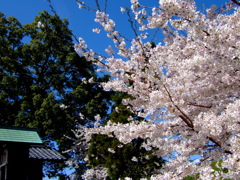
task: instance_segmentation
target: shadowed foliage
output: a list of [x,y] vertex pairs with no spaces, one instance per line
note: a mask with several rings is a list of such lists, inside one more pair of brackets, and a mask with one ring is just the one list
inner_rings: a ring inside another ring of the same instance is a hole
[[[15,17],[6,17],[0,12],[0,112],[0,126],[12,126],[34,128],[38,128],[40,136],[45,140],[56,141],[60,152],[68,149],[72,146],[72,142],[67,139],[66,136],[73,136],[72,130],[79,124],[83,125],[90,124],[96,114],[100,114],[102,118],[106,117],[109,105],[109,95],[101,89],[98,82],[104,81],[107,77],[98,77],[95,71],[95,67],[77,54],[74,49],[72,32],[68,28],[68,20],[61,20],[57,14],[52,15],[43,10],[35,19],[33,23],[22,25]],[[51,176],[60,175],[60,171],[65,165],[60,163],[57,168],[48,169],[47,175]],[[96,83],[84,83],[83,78],[89,79],[93,77]],[[79,113],[83,114],[85,119],[79,118]],[[74,154],[64,154],[69,157]],[[56,165],[52,164],[50,165],[56,167]]]

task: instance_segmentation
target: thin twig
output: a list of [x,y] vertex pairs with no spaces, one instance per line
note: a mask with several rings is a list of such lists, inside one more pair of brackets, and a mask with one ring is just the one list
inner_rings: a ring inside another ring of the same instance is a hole
[[98,10],[101,11],[100,4],[99,6],[99,1],[97,0],[95,0]]
[[106,0],[105,3],[105,5],[104,10],[107,15],[107,6],[108,0]]
[[[211,137],[207,137],[207,138],[218,146],[223,149],[222,146],[221,142],[220,142],[216,140]],[[233,154],[231,151],[227,150],[224,149],[224,152],[229,154]]]
[[51,0],[47,0],[49,4],[49,6],[52,12],[56,15],[57,15],[56,10],[53,8]]

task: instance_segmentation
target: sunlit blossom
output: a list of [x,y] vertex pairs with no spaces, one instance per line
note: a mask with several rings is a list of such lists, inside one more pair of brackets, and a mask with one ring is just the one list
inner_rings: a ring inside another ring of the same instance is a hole
[[[217,12],[217,7],[213,6],[204,13],[198,12],[195,2],[191,0],[160,0],[156,6],[149,10],[137,0],[131,0],[131,9],[135,19],[139,24],[139,29],[145,32],[135,37],[128,43],[115,28],[115,21],[111,20],[104,12],[96,11],[96,22],[100,24],[107,33],[107,37],[112,39],[114,46],[109,45],[106,49],[108,56],[99,58],[105,66],[101,65],[101,69],[108,73],[112,77],[108,82],[102,83],[103,88],[108,91],[126,92],[132,98],[124,99],[123,103],[132,111],[143,117],[146,121],[137,122],[133,120],[127,124],[114,123],[110,121],[104,126],[86,129],[86,137],[91,137],[92,134],[105,134],[117,138],[123,145],[138,137],[148,140],[141,146],[150,151],[153,147],[158,149],[155,154],[168,158],[169,162],[165,163],[162,172],[151,177],[151,179],[180,179],[198,172],[201,179],[239,178],[239,165],[240,151],[239,147],[240,111],[240,91],[239,87],[240,77],[239,49],[240,35],[240,10],[231,3],[225,5]],[[87,47],[85,40],[81,39],[75,49],[84,55],[87,60],[93,60],[95,55],[93,51],[88,52],[84,51]],[[154,43],[146,42],[150,36],[147,31],[153,29],[157,31],[161,30],[164,37],[163,42],[157,42],[157,37]],[[222,166],[228,169],[228,173],[222,174],[215,171],[211,166],[211,161],[223,159]],[[190,157],[197,154],[201,157],[197,160],[198,164],[189,162]],[[233,8],[228,14],[220,13]],[[85,173],[90,174],[91,169]],[[120,8],[123,13],[125,8]],[[114,152],[110,147],[109,152]],[[134,156],[132,161],[137,161]],[[92,173],[98,171],[95,169]]]

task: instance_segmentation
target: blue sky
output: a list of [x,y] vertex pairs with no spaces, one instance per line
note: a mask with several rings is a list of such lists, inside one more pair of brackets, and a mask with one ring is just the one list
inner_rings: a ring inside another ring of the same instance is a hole
[[[92,32],[92,28],[97,28],[98,26],[93,20],[95,15],[79,9],[77,4],[75,0],[52,0],[52,4],[54,8],[61,18],[67,18],[69,21],[69,27],[77,37],[83,37],[86,41],[90,48],[94,49],[98,52],[103,53],[108,44],[109,40],[105,36],[105,34],[97,34]],[[19,20],[23,24],[30,23],[34,21],[34,17],[41,11],[46,10],[50,11],[49,5],[47,0],[0,0],[1,3],[0,10],[2,12],[7,16],[13,16]],[[126,21],[126,15],[123,15],[120,11],[120,7],[125,7],[129,5],[129,0],[108,0],[109,3],[108,8],[108,12],[112,15],[111,18],[120,22],[117,27],[118,29],[122,30],[127,36],[130,32],[128,28],[126,28],[128,25]],[[199,11],[203,11],[210,7],[212,4],[216,4],[218,6],[225,4],[229,0],[196,0]],[[140,0],[145,4],[150,5],[159,1],[157,0]],[[94,0],[85,0],[85,1],[93,4]],[[98,1],[102,2],[105,0],[100,0]]]
[[[86,41],[90,48],[95,50],[100,53],[104,53],[104,49],[106,48],[110,41],[111,40],[107,39],[104,33],[100,34],[93,33],[91,29],[99,27],[93,20],[94,18],[94,13],[89,13],[84,10],[80,10],[75,0],[51,0],[54,8],[61,18],[67,18],[69,21],[69,27],[77,37],[83,37]],[[1,4],[0,9],[6,16],[13,16],[17,18],[22,24],[31,23],[39,12],[43,10],[50,10],[47,0],[0,0]],[[117,29],[123,30],[123,34],[128,35],[132,31],[125,27],[127,27],[126,15],[120,12],[120,7],[125,7],[129,5],[129,0],[108,0],[108,11],[111,15],[110,17],[120,23],[117,23]],[[203,11],[210,7],[211,4],[222,5],[229,0],[196,0],[199,10]],[[157,4],[158,0],[141,0],[139,1],[150,6],[153,4]],[[93,5],[95,0],[85,0],[86,4]],[[103,2],[106,0],[99,0],[99,2]]]

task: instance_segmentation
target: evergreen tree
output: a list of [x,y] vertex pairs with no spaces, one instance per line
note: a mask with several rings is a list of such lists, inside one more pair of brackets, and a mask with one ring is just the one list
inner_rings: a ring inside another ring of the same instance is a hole
[[[61,151],[71,148],[72,142],[67,139],[66,136],[74,136],[70,129],[74,129],[78,124],[85,125],[90,125],[96,114],[100,114],[102,118],[106,117],[108,108],[108,93],[103,92],[97,83],[91,84],[83,82],[93,77],[96,82],[103,81],[105,77],[98,77],[95,71],[95,67],[77,54],[74,49],[72,32],[68,28],[68,21],[60,19],[57,14],[51,15],[47,11],[43,11],[36,17],[34,22],[23,26],[16,18],[12,17],[5,18],[4,14],[0,13],[0,107],[0,126],[13,126],[33,128],[38,128],[41,137],[45,140],[55,141]],[[59,168],[51,168],[48,172],[49,177],[59,174]],[[85,119],[79,118],[79,113],[83,114]],[[73,154],[68,154],[67,158]]]

